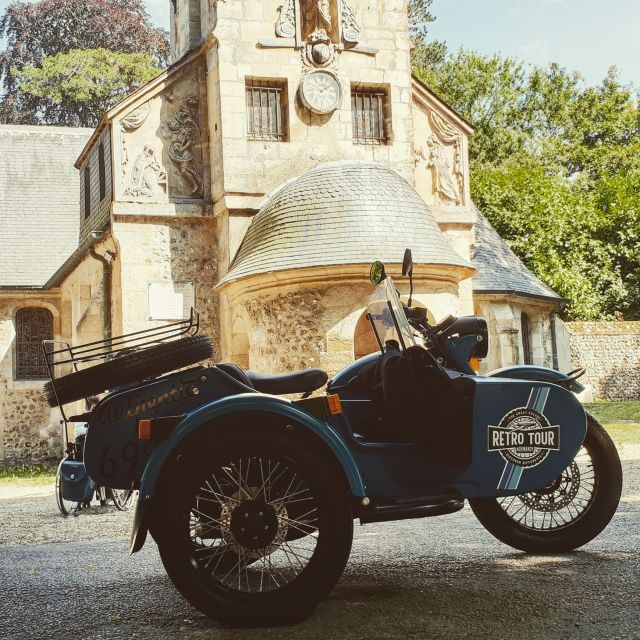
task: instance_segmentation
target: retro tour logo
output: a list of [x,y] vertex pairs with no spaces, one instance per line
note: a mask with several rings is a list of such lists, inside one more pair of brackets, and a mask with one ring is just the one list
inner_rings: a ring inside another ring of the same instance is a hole
[[503,417],[498,426],[488,426],[488,451],[498,451],[507,462],[523,467],[532,467],[538,465],[548,456],[550,451],[558,451],[560,447],[560,431],[559,426],[552,426],[544,415],[532,409],[524,407],[512,410]]

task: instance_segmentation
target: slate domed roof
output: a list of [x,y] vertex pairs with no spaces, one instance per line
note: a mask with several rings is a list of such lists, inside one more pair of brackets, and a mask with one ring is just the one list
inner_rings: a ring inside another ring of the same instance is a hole
[[481,212],[475,207],[477,218],[475,229],[476,239],[472,262],[477,271],[473,277],[472,284],[474,293],[500,293],[521,295],[527,297],[561,302],[563,299],[533,274],[512,251],[507,243],[500,236]]
[[252,221],[226,276],[221,280],[220,285],[244,277],[270,272],[311,267],[353,264],[369,264],[376,260],[391,263],[401,263],[405,248],[411,247],[414,263],[449,266],[462,278],[472,273],[472,267],[457,254],[440,230],[435,220],[422,199],[410,184],[389,168],[376,163],[349,161],[339,161],[321,165],[301,176],[285,183],[268,197]]

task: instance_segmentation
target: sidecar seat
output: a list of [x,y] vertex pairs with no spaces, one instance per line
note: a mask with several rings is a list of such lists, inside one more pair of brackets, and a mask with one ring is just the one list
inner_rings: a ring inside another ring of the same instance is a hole
[[295,372],[280,374],[265,374],[249,371],[245,371],[233,363],[223,363],[216,366],[223,371],[237,380],[259,392],[276,395],[303,393],[307,394],[319,389],[327,383],[328,377],[326,372],[317,368],[310,368]]

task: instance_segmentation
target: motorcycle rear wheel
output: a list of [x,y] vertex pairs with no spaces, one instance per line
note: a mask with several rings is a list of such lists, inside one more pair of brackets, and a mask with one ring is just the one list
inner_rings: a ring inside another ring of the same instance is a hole
[[607,433],[594,417],[587,413],[587,433],[581,450],[566,470],[545,488],[525,494],[501,498],[478,498],[468,500],[473,512],[484,527],[499,540],[512,547],[530,553],[540,554],[569,552],[588,543],[601,533],[610,522],[618,506],[622,488],[622,468],[615,445]]

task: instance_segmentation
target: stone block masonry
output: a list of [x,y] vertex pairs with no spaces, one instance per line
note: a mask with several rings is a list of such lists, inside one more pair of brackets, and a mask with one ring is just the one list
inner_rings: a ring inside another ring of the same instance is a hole
[[570,336],[571,359],[572,367],[585,367],[587,371],[581,382],[592,385],[595,399],[606,400],[640,400],[640,322],[569,322],[565,324]]

